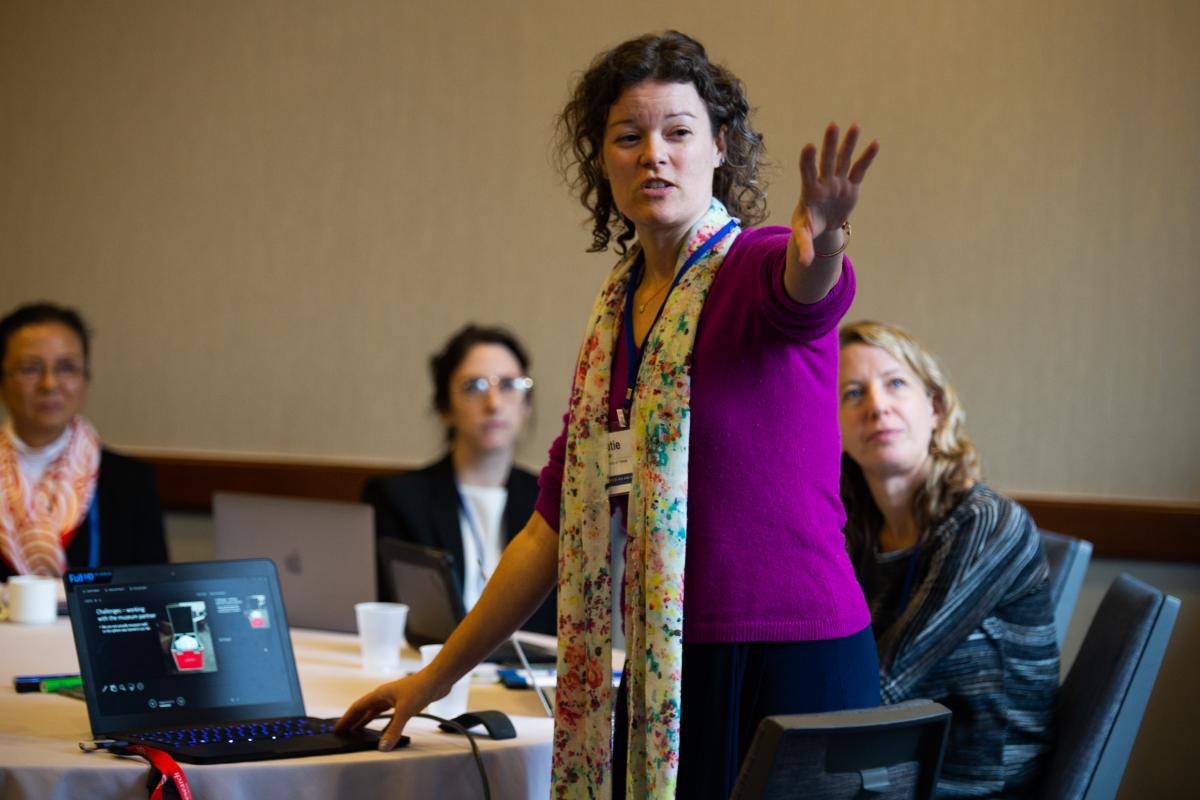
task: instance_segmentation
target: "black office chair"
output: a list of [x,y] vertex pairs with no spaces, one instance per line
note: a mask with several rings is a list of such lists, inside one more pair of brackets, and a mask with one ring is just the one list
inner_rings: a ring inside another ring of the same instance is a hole
[[929,700],[915,700],[871,709],[767,717],[760,724],[740,772],[730,800],[771,800],[802,797],[806,800],[845,800],[851,798],[878,800],[921,800],[933,797],[949,731],[951,713],[946,707]]
[[1042,545],[1049,565],[1051,598],[1055,609],[1055,622],[1058,646],[1062,650],[1071,618],[1081,589],[1093,549],[1091,542],[1044,530],[1039,530]]
[[1179,610],[1179,600],[1125,574],[1119,575],[1108,589],[1091,623],[1077,657],[1060,690],[1057,720],[1057,742],[1040,794],[1048,800],[1105,800],[1115,797]]

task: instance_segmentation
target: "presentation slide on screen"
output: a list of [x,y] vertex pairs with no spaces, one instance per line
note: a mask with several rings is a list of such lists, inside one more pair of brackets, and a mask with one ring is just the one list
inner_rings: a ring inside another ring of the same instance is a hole
[[188,706],[211,707],[278,702],[288,699],[282,650],[273,623],[265,582],[261,577],[200,582],[180,582],[157,585],[101,586],[78,589],[87,624],[86,636],[102,711],[107,714],[139,713]]

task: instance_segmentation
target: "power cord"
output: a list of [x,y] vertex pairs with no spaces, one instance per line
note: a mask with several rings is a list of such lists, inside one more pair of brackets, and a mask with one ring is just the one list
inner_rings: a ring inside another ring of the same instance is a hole
[[[482,781],[484,800],[491,800],[490,784],[475,737],[466,727],[454,719],[447,719],[427,713],[419,713],[412,716],[431,720],[437,722],[443,729],[449,729],[466,737],[471,747],[474,759]],[[390,720],[394,715],[386,714],[376,718],[380,720]]]
[[466,736],[471,747],[473,754],[482,782],[484,794],[484,800],[491,800],[490,784],[475,737],[467,728],[455,720],[442,718],[431,714],[419,713],[414,716],[432,720],[439,723],[443,728],[448,727]]

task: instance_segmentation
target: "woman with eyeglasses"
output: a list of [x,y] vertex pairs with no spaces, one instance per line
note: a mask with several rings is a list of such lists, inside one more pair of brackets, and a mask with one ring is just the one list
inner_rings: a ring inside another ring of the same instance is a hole
[[77,311],[47,303],[23,305],[0,320],[0,364],[3,370],[0,392],[7,415],[0,433],[0,579],[15,574],[61,575],[67,569],[117,564],[160,563],[168,561],[164,528],[152,467],[103,447],[93,426],[81,415],[90,382],[90,345],[87,327]]
[[[402,474],[376,477],[367,481],[362,498],[375,508],[376,534],[447,551],[452,555],[468,611],[479,598],[507,543],[519,532],[532,513],[538,492],[537,477],[512,463],[516,441],[531,413],[533,380],[528,376],[529,360],[520,342],[505,329],[468,324],[456,333],[430,360],[434,388],[433,406],[445,427],[448,452],[434,464]],[[554,634],[554,610],[552,597],[523,625],[526,630]],[[386,583],[380,578],[380,591],[385,600]]]

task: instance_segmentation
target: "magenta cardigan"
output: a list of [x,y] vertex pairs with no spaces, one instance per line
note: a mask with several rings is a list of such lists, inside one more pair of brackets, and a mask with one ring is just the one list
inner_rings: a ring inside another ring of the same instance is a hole
[[[733,244],[715,278],[700,317],[693,354],[684,628],[685,643],[824,640],[856,634],[870,624],[869,612],[848,557],[842,530],[845,520],[839,489],[841,444],[838,426],[837,367],[837,326],[856,294],[853,268],[846,258],[840,280],[822,301],[806,305],[789,299],[782,284],[789,228],[773,227],[743,231]],[[565,429],[550,448],[548,463],[541,472],[536,510],[558,530],[566,433]],[[623,333],[615,348],[610,399],[610,426],[627,384],[627,361]]]

